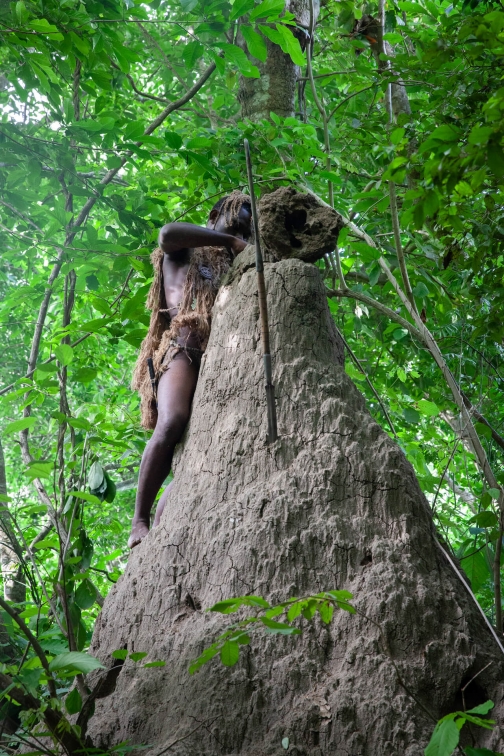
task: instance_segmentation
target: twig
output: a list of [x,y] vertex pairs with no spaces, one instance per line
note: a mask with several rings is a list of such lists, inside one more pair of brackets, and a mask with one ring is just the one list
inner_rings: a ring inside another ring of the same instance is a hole
[[345,338],[340,331],[340,336],[352,359],[364,376],[370,388],[380,405],[395,438],[398,439],[393,423],[379,395],[373,385],[361,363],[352,350]]
[[328,297],[344,297],[356,299],[373,308],[401,326],[409,331],[411,335],[415,337],[421,344],[425,344],[422,334],[416,327],[393,310],[385,305],[362,292],[356,291],[350,288],[337,290],[332,290],[327,287],[326,292]]
[[48,682],[48,687],[52,698],[57,698],[56,685],[45,654],[39,642],[18,614],[4,599],[0,597],[0,605],[5,612],[14,620],[22,632],[31,644],[41,663],[46,673]]

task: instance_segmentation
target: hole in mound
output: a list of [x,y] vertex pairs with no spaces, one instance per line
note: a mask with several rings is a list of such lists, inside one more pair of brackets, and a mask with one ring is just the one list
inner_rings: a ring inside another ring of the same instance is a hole
[[366,550],[363,558],[360,562],[360,566],[364,566],[368,565],[372,563],[372,555],[370,550]]
[[306,223],[307,217],[306,211],[301,209],[286,213],[285,218],[285,226],[286,230],[290,233],[293,231],[302,231]]

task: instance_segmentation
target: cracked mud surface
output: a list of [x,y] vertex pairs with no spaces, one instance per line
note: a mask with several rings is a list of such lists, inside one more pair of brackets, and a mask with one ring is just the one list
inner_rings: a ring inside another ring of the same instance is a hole
[[[434,724],[402,687],[375,625],[360,616],[337,611],[330,626],[306,622],[302,637],[255,636],[233,669],[224,668],[216,658],[191,678],[187,666],[235,618],[203,612],[218,600],[253,591],[273,602],[325,589],[347,589],[353,593],[356,607],[380,625],[405,685],[436,718],[462,706],[459,688],[490,661],[494,662],[466,691],[468,708],[491,698],[497,705],[491,717],[502,722],[502,658],[465,590],[435,546],[429,509],[406,457],[371,418],[362,396],[343,371],[341,344],[328,309],[319,273],[314,266],[293,259],[265,265],[277,399],[279,441],[268,447],[255,274],[248,261],[252,253],[250,246],[240,255],[217,300],[209,346],[203,361],[190,425],[176,457],[175,484],[160,525],[132,553],[125,573],[107,598],[96,627],[91,651],[108,664],[115,648],[149,652],[145,661],[165,660],[166,667],[146,669],[127,660],[113,695],[98,702],[88,733],[105,746],[128,740],[151,745],[154,756],[170,746],[169,756],[273,756],[285,753],[301,756],[421,756]],[[478,732],[479,744],[503,750],[502,732]],[[290,738],[287,753],[280,744],[283,737]]]

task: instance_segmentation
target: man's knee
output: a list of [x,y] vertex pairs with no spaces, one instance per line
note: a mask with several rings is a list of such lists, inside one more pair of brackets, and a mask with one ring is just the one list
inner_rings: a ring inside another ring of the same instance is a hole
[[153,436],[153,440],[168,445],[176,444],[180,439],[189,419],[189,414],[178,411],[165,416],[159,416]]

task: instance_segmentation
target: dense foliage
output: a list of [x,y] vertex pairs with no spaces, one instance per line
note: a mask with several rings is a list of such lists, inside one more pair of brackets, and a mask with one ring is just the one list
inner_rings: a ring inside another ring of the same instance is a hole
[[[388,181],[394,181],[398,197],[401,238],[416,306],[467,400],[497,484],[504,484],[503,449],[502,355],[504,282],[503,139],[504,89],[501,84],[504,43],[504,12],[500,5],[431,0],[388,2],[385,38],[393,65],[381,67],[374,37],[360,20],[379,11],[375,3],[323,1],[312,54],[318,97],[327,117],[327,131],[309,84],[305,58],[282,0],[150,0],[20,0],[0,5],[0,244],[0,322],[5,353],[1,365],[0,435],[6,462],[8,490],[2,493],[5,596],[23,601],[21,614],[51,657],[69,651],[85,650],[102,597],[124,567],[136,476],[147,434],[139,429],[138,399],[128,388],[133,364],[148,323],[145,300],[153,272],[149,260],[160,225],[171,219],[203,223],[215,199],[235,187],[246,188],[243,137],[253,144],[257,193],[290,183],[328,200],[332,186],[335,208],[356,225],[344,228],[340,241],[341,266],[350,292],[339,283],[335,257],[322,264],[334,317],[355,357],[346,368],[367,397],[372,413],[397,438],[431,501],[440,535],[453,548],[490,620],[495,620],[494,552],[503,532],[498,489],[487,483],[448,385],[428,350],[397,317],[412,321],[379,263],[380,254],[399,277]],[[266,36],[302,65],[295,115],[243,122],[236,94],[240,76],[255,78],[260,74],[244,48],[261,61],[266,57]],[[32,692],[45,677],[33,644],[3,611],[11,638],[5,652]],[[411,110],[389,123],[386,96],[390,82],[403,81]],[[7,590],[9,565],[21,559],[27,596]],[[359,229],[369,235],[380,248],[367,244]]]

